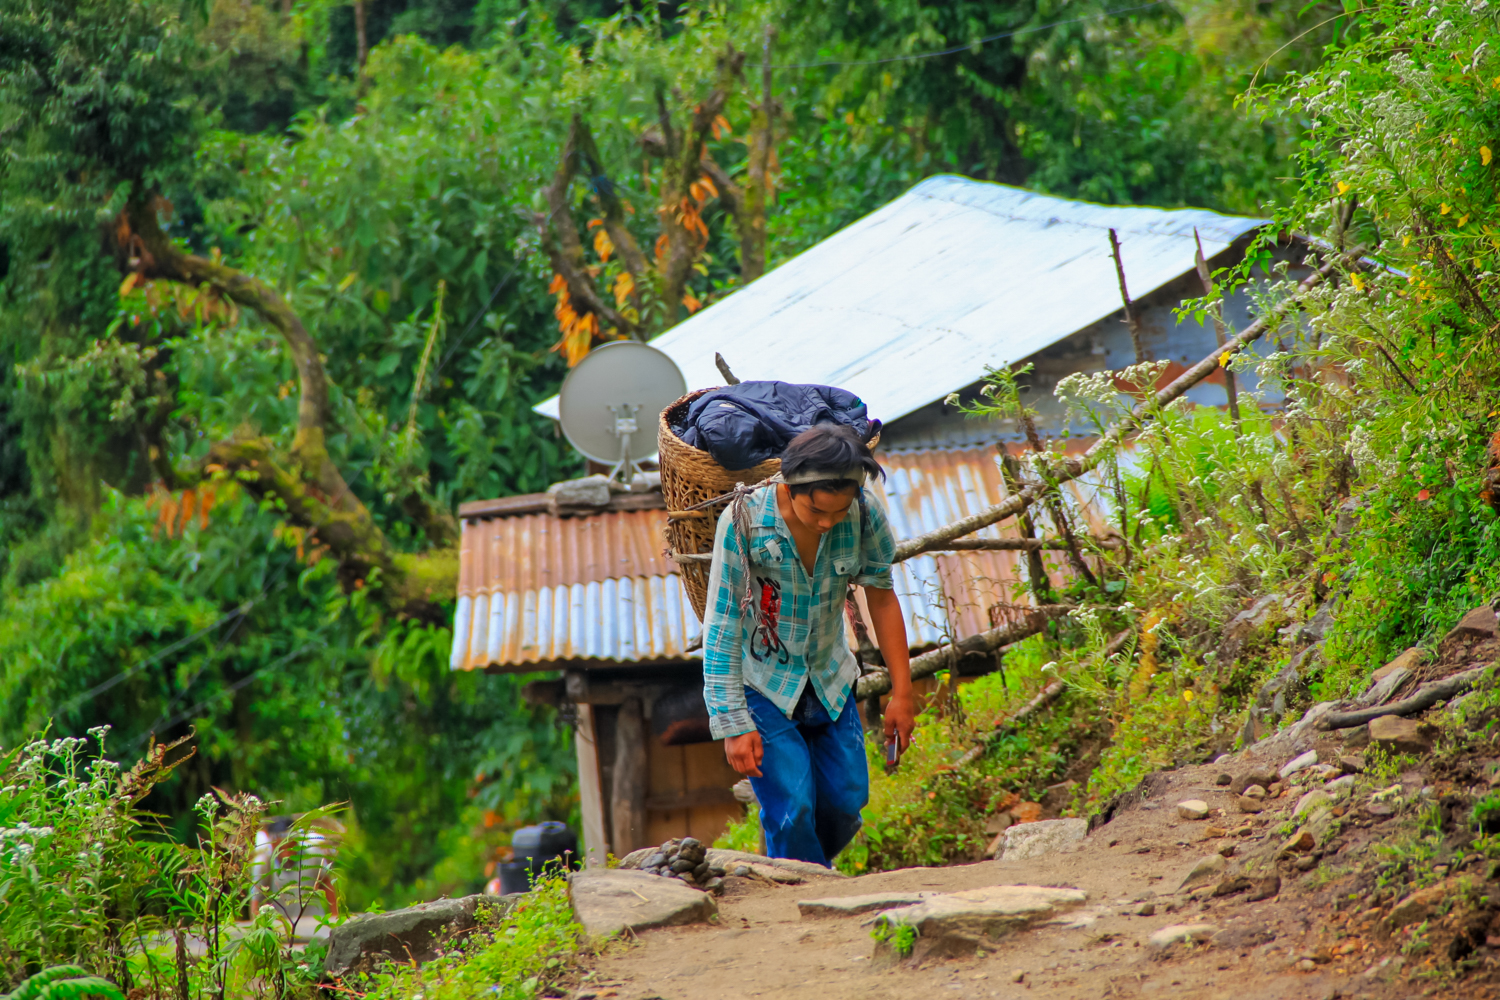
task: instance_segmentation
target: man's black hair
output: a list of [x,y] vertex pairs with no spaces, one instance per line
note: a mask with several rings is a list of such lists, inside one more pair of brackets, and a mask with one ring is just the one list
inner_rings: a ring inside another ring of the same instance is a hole
[[[816,425],[793,438],[781,455],[781,471],[783,475],[795,475],[805,470],[846,470],[861,466],[869,476],[884,477],[884,472],[867,445],[850,427],[830,422]],[[857,491],[861,485],[857,480],[846,478],[832,478],[788,486],[791,495],[809,495],[818,491],[839,493]]]

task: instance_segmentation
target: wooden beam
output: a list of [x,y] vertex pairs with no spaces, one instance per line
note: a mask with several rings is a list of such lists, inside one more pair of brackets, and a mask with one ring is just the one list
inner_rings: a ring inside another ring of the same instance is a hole
[[649,774],[644,717],[641,698],[628,698],[621,704],[616,723],[616,744],[611,795],[612,843],[615,853],[620,856],[646,845],[646,803]]
[[586,863],[588,867],[605,867],[610,846],[605,830],[597,737],[593,707],[583,703],[577,707],[578,721],[575,731],[575,750],[578,768],[581,812]]
[[644,803],[646,810],[659,812],[684,810],[701,807],[738,804],[732,788],[715,788],[691,789],[685,792],[668,795],[658,795],[647,798]]

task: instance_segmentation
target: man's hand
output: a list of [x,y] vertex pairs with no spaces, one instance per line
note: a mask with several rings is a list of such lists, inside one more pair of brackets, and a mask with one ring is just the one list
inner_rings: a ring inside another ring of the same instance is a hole
[[[726,757],[731,767],[740,774],[752,777],[763,777],[759,767],[763,757],[763,746],[759,732],[753,731],[739,735],[727,737],[724,742]],[[908,734],[910,730],[910,722],[908,721]]]
[[890,695],[884,716],[884,733],[887,744],[899,735],[899,744],[898,751],[904,753],[910,745],[915,716],[914,699],[909,691]]

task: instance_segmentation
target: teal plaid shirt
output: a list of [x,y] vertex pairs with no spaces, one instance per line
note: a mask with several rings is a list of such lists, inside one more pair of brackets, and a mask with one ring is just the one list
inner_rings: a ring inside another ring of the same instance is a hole
[[715,740],[756,730],[744,698],[745,685],[761,693],[790,718],[808,680],[832,718],[838,717],[858,678],[858,669],[845,636],[844,607],[848,584],[891,590],[891,565],[896,546],[882,507],[868,489],[846,518],[821,538],[812,576],[805,571],[776,500],[775,488],[759,489],[746,500],[749,517],[749,573],[753,578],[754,614],[742,617],[739,603],[745,591],[746,562],[739,533],[733,529],[732,506],[718,521],[706,606],[704,663],[705,699]]

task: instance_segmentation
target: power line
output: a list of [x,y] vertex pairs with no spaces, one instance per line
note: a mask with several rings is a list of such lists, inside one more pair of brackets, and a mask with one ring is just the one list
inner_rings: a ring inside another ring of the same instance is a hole
[[802,63],[772,65],[774,69],[797,69],[877,65],[900,62],[915,61],[964,52],[980,44],[1047,30],[1061,26],[1115,16],[1163,5],[1167,0],[1152,0],[1148,3],[1052,22],[1047,24],[1025,27],[982,37],[963,44],[928,52],[863,60],[830,60]]

